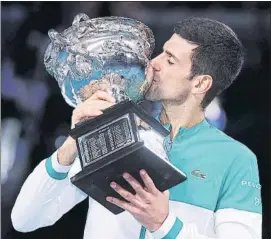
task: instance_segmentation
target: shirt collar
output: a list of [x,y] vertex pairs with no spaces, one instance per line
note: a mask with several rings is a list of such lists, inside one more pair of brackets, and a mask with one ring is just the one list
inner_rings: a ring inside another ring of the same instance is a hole
[[[201,122],[197,124],[192,127],[187,128],[185,127],[180,128],[178,133],[176,137],[177,138],[182,135],[182,136],[185,135],[189,134],[190,135],[195,133],[201,129],[204,128],[209,127],[210,125],[206,119],[204,118]],[[167,123],[168,124],[162,124],[166,129],[170,130],[171,126],[171,125]],[[160,123],[161,123],[160,120],[160,114],[159,114],[154,118]]]

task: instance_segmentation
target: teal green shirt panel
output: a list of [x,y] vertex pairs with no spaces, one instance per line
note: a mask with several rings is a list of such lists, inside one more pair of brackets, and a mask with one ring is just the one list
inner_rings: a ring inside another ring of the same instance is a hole
[[259,180],[257,161],[256,157],[251,151],[247,151],[235,159],[228,171],[223,183],[221,191],[216,210],[227,208],[232,208],[257,213],[262,213],[261,195],[261,186]]
[[219,130],[208,124],[206,120],[195,127],[188,129],[181,129],[175,138],[169,153],[169,158],[172,164],[184,172],[187,176],[187,180],[180,184],[170,189],[170,200],[182,202],[186,203],[214,211],[223,208],[234,208],[242,210],[260,212],[261,206],[253,207],[250,200],[254,200],[259,204],[256,198],[260,199],[259,190],[249,186],[247,188],[248,192],[244,191],[245,186],[235,187],[244,181],[255,183],[259,182],[258,169],[255,155],[244,145],[228,136]]
[[174,143],[169,153],[169,157],[172,164],[176,166],[186,174],[187,180],[180,184],[170,189],[170,200],[183,202],[203,208],[214,211],[216,206],[219,195],[224,173],[226,172],[227,163],[221,159],[219,146],[223,147],[217,142],[217,150],[211,148],[211,145],[215,143],[215,137],[212,141],[210,135],[204,133],[199,131],[197,135],[185,135]]

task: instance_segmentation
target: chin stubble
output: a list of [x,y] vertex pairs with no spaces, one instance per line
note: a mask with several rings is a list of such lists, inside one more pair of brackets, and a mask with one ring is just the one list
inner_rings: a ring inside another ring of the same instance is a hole
[[145,95],[145,98],[150,101],[159,101],[161,97],[161,93],[159,89],[159,87],[154,87],[153,84],[151,84],[148,90]]

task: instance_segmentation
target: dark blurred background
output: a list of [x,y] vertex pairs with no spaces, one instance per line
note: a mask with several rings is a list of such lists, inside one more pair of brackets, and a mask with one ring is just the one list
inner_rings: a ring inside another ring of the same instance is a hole
[[[131,17],[139,20],[150,26],[154,33],[156,40],[155,56],[160,53],[164,42],[171,36],[172,26],[175,22],[190,16],[202,16],[221,21],[230,26],[237,34],[243,43],[247,51],[245,66],[237,81],[208,107],[206,115],[210,122],[234,138],[245,144],[257,155],[262,187],[263,207],[263,238],[271,238],[270,231],[271,222],[270,217],[270,146],[270,72],[270,2],[220,2],[215,2],[2,2],[1,11],[1,56],[1,84],[2,117],[1,126],[2,131],[1,140],[1,206],[2,220],[1,235],[2,239],[63,238],[82,238],[88,206],[87,200],[81,203],[63,217],[53,226],[25,234],[17,232],[12,228],[10,214],[16,198],[25,179],[39,162],[53,153],[59,146],[63,138],[69,131],[72,108],[66,104],[61,94],[56,81],[48,75],[43,64],[43,56],[45,49],[49,42],[48,30],[53,28],[59,31],[70,26],[75,15],[82,12],[87,14],[90,18],[110,15]],[[152,106],[152,113],[155,113],[156,107]]]

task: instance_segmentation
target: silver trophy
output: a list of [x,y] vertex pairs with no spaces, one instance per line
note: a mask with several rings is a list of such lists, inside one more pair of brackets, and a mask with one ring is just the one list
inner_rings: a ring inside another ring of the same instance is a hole
[[152,31],[144,24],[133,19],[118,17],[109,17],[90,19],[84,14],[78,14],[73,21],[72,26],[60,33],[53,30],[48,31],[51,40],[44,57],[45,68],[57,80],[63,96],[67,103],[73,107],[87,99],[98,90],[108,91],[116,100],[117,104],[103,111],[103,114],[95,118],[86,120],[77,124],[70,134],[76,141],[82,171],[71,178],[71,182],[115,214],[124,211],[106,201],[106,196],[110,195],[115,197],[121,198],[110,186],[110,181],[115,181],[134,194],[133,190],[125,181],[121,175],[127,171],[143,184],[138,171],[144,168],[153,179],[158,189],[163,191],[183,181],[185,177],[183,173],[169,163],[167,154],[164,148],[164,141],[169,132],[157,121],[150,116],[137,104],[144,99],[144,95],[151,83],[146,80],[145,71],[154,48],[154,39]]
[[143,100],[144,93],[147,89],[149,84],[145,79],[145,70],[154,48],[155,42],[152,31],[147,26],[140,22],[132,19],[120,17],[108,17],[91,19],[85,14],[78,14],[74,19],[72,26],[60,33],[53,30],[48,31],[51,42],[45,51],[44,62],[45,66],[50,75],[56,79],[58,83],[64,98],[68,104],[74,107],[92,95],[97,89],[109,91],[115,98],[117,103],[128,98],[136,102]]

